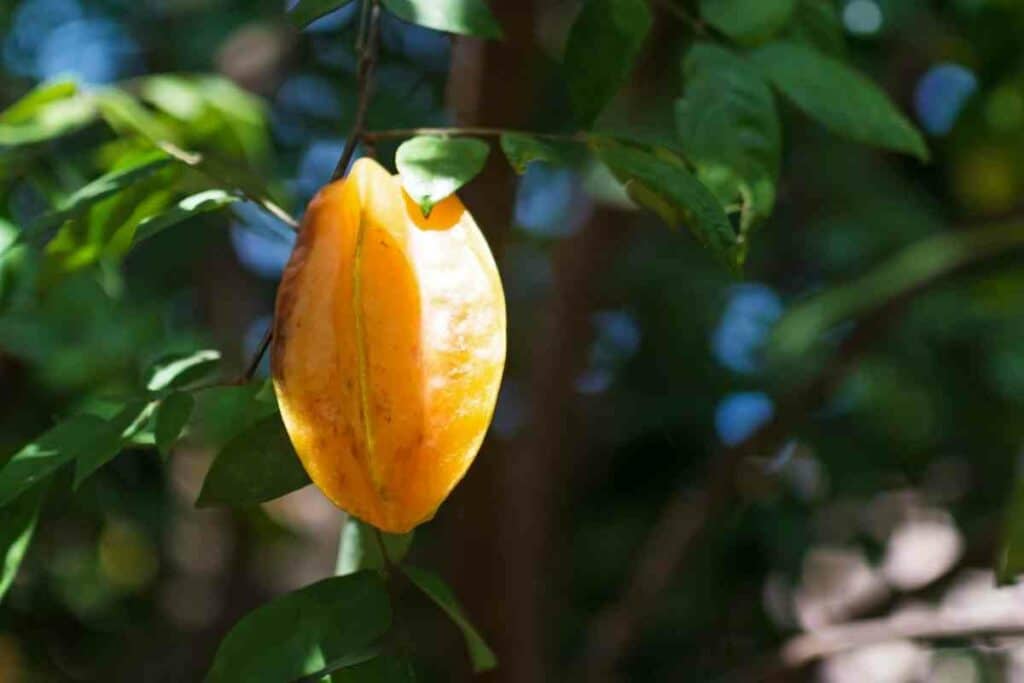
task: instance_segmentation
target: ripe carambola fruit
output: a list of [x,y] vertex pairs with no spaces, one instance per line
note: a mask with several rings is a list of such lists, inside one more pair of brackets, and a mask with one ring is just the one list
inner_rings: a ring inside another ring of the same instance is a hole
[[311,203],[278,292],[272,356],[273,380],[283,420],[295,449],[314,483],[339,507],[386,532],[402,533],[431,517],[474,460],[491,420],[503,371],[506,349],[506,312],[500,277],[489,248],[469,212],[455,195],[439,202],[426,219],[398,180],[372,159],[359,159],[347,177],[324,187]]

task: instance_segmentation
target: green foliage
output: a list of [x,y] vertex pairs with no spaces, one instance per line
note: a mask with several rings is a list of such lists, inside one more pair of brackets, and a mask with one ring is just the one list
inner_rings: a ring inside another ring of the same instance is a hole
[[[348,516],[343,527],[339,541],[339,549],[335,574],[341,576],[367,569],[385,569],[392,565],[398,565],[403,561],[412,543],[414,532],[403,534],[392,534],[381,532],[353,517]],[[387,555],[386,561],[381,552],[381,542]]]
[[169,454],[174,445],[182,433],[190,418],[195,405],[195,400],[190,393],[182,392],[174,392],[162,399],[156,409],[154,416],[154,431],[155,443],[160,452],[165,455]]
[[0,518],[0,601],[2,601],[10,587],[25,556],[35,530],[46,487],[45,482],[25,492],[12,502],[6,505]]
[[91,123],[96,118],[96,111],[90,98],[80,92],[75,84],[69,81],[56,81],[40,85],[0,114],[0,156],[4,146],[16,146],[43,142],[77,130]]
[[221,356],[219,351],[211,349],[200,350],[168,355],[155,361],[148,370],[144,383],[147,390],[151,392],[156,392],[185,387],[208,378],[218,368]]
[[715,196],[691,175],[681,160],[662,150],[649,150],[603,138],[595,138],[592,144],[598,156],[625,185],[631,196],[639,203],[652,209],[672,225],[686,224],[698,239],[712,250],[716,257],[732,269],[738,269],[743,263],[744,251],[729,220]]
[[701,15],[708,23],[739,42],[746,44],[754,44],[771,37],[787,24],[797,4],[797,0],[701,0],[700,7]]
[[679,136],[688,159],[696,166],[698,179],[716,194],[723,205],[744,204],[749,196],[752,200],[750,206],[744,206],[752,220],[767,218],[773,207],[781,154],[781,129],[773,95],[765,82],[746,60],[724,48],[708,43],[699,43],[690,50],[683,63],[684,97],[677,101],[675,111]]
[[82,449],[76,458],[74,486],[77,490],[82,482],[111,460],[117,456],[143,420],[149,417],[151,405],[144,401],[136,401],[122,407],[113,418],[104,422],[104,428],[94,433],[87,449]]
[[74,192],[58,204],[55,210],[44,215],[27,231],[28,235],[42,234],[59,226],[67,220],[80,214],[102,200],[123,191],[165,167],[171,161],[165,154],[158,152],[149,152],[135,156],[131,156],[122,160],[115,169],[97,178]]
[[441,31],[493,39],[500,39],[502,35],[501,27],[490,11],[484,0],[382,0],[383,7],[404,21]]
[[910,154],[926,161],[929,156],[927,146],[917,129],[901,114],[884,93],[866,78],[837,60],[805,46],[792,43],[772,43],[756,50],[751,58],[776,88],[807,114],[835,133],[863,143]]
[[6,506],[26,492],[45,480],[62,466],[78,459],[92,457],[93,451],[109,452],[113,441],[119,446],[120,433],[115,430],[108,421],[93,415],[82,414],[71,417],[61,422],[19,451],[0,468],[0,507]]
[[466,616],[461,606],[449,586],[436,574],[419,568],[407,566],[402,568],[407,577],[449,616],[462,632],[475,672],[481,672],[491,670],[497,666],[497,659],[485,641]]
[[846,50],[843,23],[832,0],[797,0],[795,11],[783,36],[790,41],[807,45],[834,57],[841,58],[845,56]]
[[578,144],[556,139],[548,139],[526,134],[509,132],[500,135],[500,145],[509,163],[518,174],[523,174],[530,163],[537,161],[563,165],[567,165],[578,156]]
[[237,435],[220,451],[206,476],[196,505],[200,507],[222,504],[236,506],[253,505],[276,498],[308,485],[310,481],[292,447],[279,415],[272,415],[257,422]]
[[262,420],[278,413],[270,383],[251,382],[243,385],[228,385],[214,386],[195,394],[196,404],[193,423],[204,442],[216,449],[221,449],[234,438]]
[[425,216],[429,214],[433,206],[452,194],[482,171],[489,154],[489,146],[482,141],[466,138],[446,138],[434,136],[418,136],[403,143],[397,150],[395,160],[405,191],[419,204]]
[[167,209],[151,215],[139,222],[138,226],[134,233],[133,244],[137,244],[158,234],[171,227],[205,213],[219,210],[240,200],[237,197],[223,190],[214,189],[203,191],[183,198]]
[[564,68],[573,107],[578,123],[588,129],[626,81],[652,24],[652,15],[645,0],[587,0],[571,29],[566,46]]
[[384,581],[376,572],[369,571],[324,580],[271,601],[246,616],[229,632],[218,650],[212,667],[206,679],[207,683],[275,683],[323,673],[373,658],[376,653],[375,642],[389,630],[391,613]]
[[300,0],[294,4],[289,13],[289,17],[294,24],[301,28],[306,26],[319,18],[351,3],[353,0]]

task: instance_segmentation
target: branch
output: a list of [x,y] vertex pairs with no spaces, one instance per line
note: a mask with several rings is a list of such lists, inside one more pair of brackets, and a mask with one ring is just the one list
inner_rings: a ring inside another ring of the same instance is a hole
[[[861,321],[841,343],[830,364],[823,366],[813,377],[782,401],[776,416],[735,447],[725,449],[713,458],[704,494],[683,489],[667,502],[642,547],[626,587],[617,600],[596,617],[587,639],[580,666],[589,682],[612,680],[616,666],[640,626],[657,605],[657,598],[668,586],[711,523],[730,509],[736,497],[735,482],[739,466],[750,456],[775,453],[794,430],[842,383],[867,349],[887,330],[893,318],[907,301],[953,273],[971,265],[1024,246],[1024,217],[1011,217],[999,224],[951,231],[921,241],[857,281],[884,295],[881,301],[859,301],[846,311]],[[914,277],[905,277],[908,261],[922,261]],[[893,271],[904,274],[900,277],[891,277]]]
[[374,73],[376,64],[379,35],[380,11],[379,0],[363,0],[370,5],[370,13],[365,35],[360,35],[357,45],[360,55],[357,70],[358,99],[353,127],[340,158],[330,180],[337,180],[344,176],[353,157],[357,146],[364,138],[366,119],[372,94]]
[[1024,606],[1019,599],[1009,598],[997,604],[987,604],[982,607],[934,608],[882,618],[857,621],[828,627],[794,637],[783,648],[780,655],[784,666],[800,667],[814,660],[848,650],[888,641],[902,639],[935,639],[1024,632]]

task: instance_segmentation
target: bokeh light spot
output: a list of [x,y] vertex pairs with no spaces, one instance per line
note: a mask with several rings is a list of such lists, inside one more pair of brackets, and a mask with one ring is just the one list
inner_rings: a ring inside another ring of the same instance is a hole
[[843,13],[843,22],[847,30],[853,34],[863,36],[873,35],[879,31],[883,24],[883,13],[878,3],[873,0],[853,0],[845,6]]
[[977,79],[973,72],[960,64],[944,63],[932,67],[918,82],[914,95],[916,113],[924,128],[933,135],[944,135],[950,132],[965,104],[977,89]]
[[738,392],[724,397],[719,403],[715,412],[715,426],[720,439],[727,445],[732,446],[740,443],[772,418],[774,414],[774,404],[770,397],[761,392]]

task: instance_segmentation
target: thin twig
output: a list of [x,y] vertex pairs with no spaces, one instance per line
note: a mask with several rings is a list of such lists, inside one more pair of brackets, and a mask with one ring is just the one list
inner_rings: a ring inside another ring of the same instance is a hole
[[374,131],[366,131],[362,134],[362,138],[367,141],[398,138],[409,138],[424,135],[429,135],[445,137],[462,136],[487,137],[499,137],[506,134],[521,134],[544,139],[583,142],[587,141],[587,134],[579,132],[562,134],[554,133],[544,133],[511,129],[488,127],[421,127],[417,128],[389,129]]
[[265,333],[257,349],[244,372],[239,378],[237,384],[243,384],[248,383],[254,376],[260,364],[270,345],[273,335],[273,324],[271,323]]
[[332,175],[332,181],[344,176],[359,144],[363,139],[367,113],[372,96],[374,71],[376,64],[379,35],[380,9],[379,0],[365,0],[370,6],[370,15],[365,37],[360,38],[361,47],[357,73],[358,96],[354,124],[338,163]]
[[937,639],[957,637],[969,637],[998,634],[1014,634],[1024,632],[1024,603],[1016,596],[1009,596],[998,604],[971,605],[957,608],[949,607],[932,608],[883,618],[862,620],[827,627],[795,637],[786,644],[781,653],[782,662],[787,666],[798,667],[817,659],[848,650],[888,641],[906,639]]

